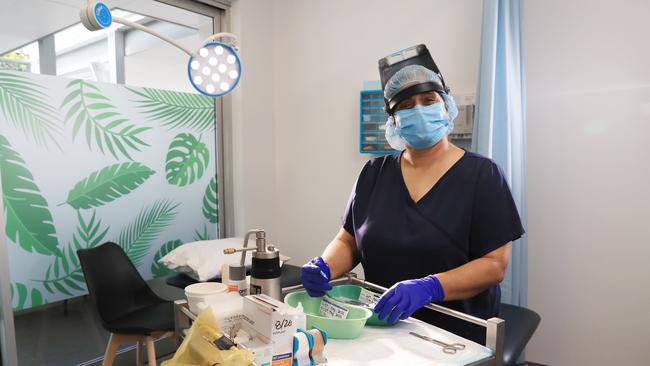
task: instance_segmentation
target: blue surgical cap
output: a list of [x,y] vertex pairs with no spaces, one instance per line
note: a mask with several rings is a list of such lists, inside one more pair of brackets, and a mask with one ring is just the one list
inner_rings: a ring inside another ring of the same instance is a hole
[[[389,79],[384,88],[384,96],[386,100],[391,100],[396,94],[405,89],[414,85],[421,84],[427,82],[433,82],[442,85],[442,82],[438,74],[421,65],[410,65],[401,69],[397,72]],[[434,90],[439,93],[444,100],[448,108],[449,117],[452,123],[458,114],[458,109],[452,96],[438,90]]]

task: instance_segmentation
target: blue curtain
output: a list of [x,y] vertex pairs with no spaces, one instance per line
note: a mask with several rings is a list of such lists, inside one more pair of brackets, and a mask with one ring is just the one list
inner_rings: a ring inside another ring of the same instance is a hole
[[[506,175],[525,227],[526,223],[525,159],[525,91],[521,41],[520,10],[521,0],[483,0],[483,9],[480,66],[476,113],[472,149],[477,152],[491,158],[499,164]],[[502,302],[523,306],[527,304],[527,241],[525,236],[513,243],[512,256],[506,279],[502,284]]]

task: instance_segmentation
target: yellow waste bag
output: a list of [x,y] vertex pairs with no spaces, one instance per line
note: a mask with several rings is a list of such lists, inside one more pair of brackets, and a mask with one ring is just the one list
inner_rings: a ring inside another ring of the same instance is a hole
[[247,366],[252,364],[253,360],[253,356],[251,352],[233,347],[228,350],[221,350],[212,343],[223,335],[220,330],[210,306],[199,315],[191,327],[186,337],[171,360],[164,361],[161,366],[211,366],[215,365],[224,366]]

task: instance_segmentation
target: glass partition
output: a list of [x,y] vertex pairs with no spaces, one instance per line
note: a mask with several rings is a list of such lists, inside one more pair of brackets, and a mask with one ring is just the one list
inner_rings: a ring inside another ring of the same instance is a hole
[[[0,252],[2,290],[2,356],[8,364],[31,365],[100,364],[109,337],[94,313],[76,251],[112,241],[121,246],[142,276],[156,288],[174,273],[158,264],[157,260],[176,247],[188,242],[220,237],[220,174],[221,146],[219,142],[220,101],[196,93],[187,80],[187,55],[150,35],[118,25],[100,32],[89,32],[79,24],[62,24],[59,31],[45,34],[26,45],[6,50],[0,41],[0,173],[4,210],[0,221],[4,228]],[[219,28],[220,19],[152,1],[141,1],[129,8],[114,9],[114,14],[148,26],[192,47]],[[133,364],[135,346],[123,346],[115,364]],[[174,350],[171,341],[162,339],[155,345],[159,355]],[[17,359],[6,358],[13,346],[17,349]],[[161,295],[171,300],[178,294],[172,291]],[[16,12],[15,16],[30,19],[28,14]]]

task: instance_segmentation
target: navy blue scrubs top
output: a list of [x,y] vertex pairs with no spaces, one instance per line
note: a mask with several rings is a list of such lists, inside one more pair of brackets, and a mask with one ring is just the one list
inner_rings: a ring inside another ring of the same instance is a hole
[[[507,182],[500,168],[491,160],[475,153],[466,152],[416,204],[410,196],[402,175],[400,164],[401,153],[372,159],[362,169],[349,200],[343,219],[343,228],[355,237],[366,280],[388,288],[401,280],[419,278],[453,269],[481,257],[502,246],[521,237],[524,230]],[[442,302],[441,305],[485,319],[497,316],[500,302],[500,288],[497,284],[470,299],[459,301]],[[427,309],[416,312],[415,317],[480,343],[484,343],[486,329]]]

